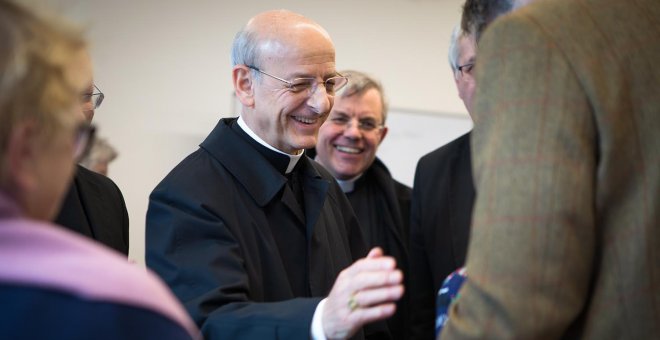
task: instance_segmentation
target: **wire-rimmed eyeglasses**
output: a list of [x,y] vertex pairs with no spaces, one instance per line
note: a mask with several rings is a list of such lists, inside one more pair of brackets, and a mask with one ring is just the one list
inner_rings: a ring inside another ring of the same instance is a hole
[[[288,89],[294,92],[301,92],[307,90],[309,95],[314,92],[318,83],[315,78],[296,78],[290,81],[281,78],[267,73],[252,65],[245,65],[249,68],[286,84]],[[345,77],[339,74],[339,75],[328,78],[323,81],[326,93],[332,96],[348,83],[348,78]]]
[[81,99],[83,104],[90,103],[92,104],[92,109],[96,109],[100,106],[103,101],[104,97],[104,95],[96,85],[94,83],[93,88],[96,92],[82,94]]
[[[368,133],[381,130],[385,127],[383,123],[378,123],[375,119],[369,118],[364,118],[362,119],[357,119],[357,127],[359,130],[365,133]],[[344,129],[349,129],[352,125],[352,120],[356,119],[344,114],[338,114],[332,115],[332,113],[328,120],[333,124]]]

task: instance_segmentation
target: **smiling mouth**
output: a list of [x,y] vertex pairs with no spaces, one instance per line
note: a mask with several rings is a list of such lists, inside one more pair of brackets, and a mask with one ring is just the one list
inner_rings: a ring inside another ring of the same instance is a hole
[[318,120],[318,117],[312,118],[297,116],[292,116],[292,120],[293,119],[298,122],[305,124],[316,124]]
[[335,148],[339,151],[345,153],[354,154],[358,154],[362,152],[362,150],[361,149],[345,146],[335,145]]

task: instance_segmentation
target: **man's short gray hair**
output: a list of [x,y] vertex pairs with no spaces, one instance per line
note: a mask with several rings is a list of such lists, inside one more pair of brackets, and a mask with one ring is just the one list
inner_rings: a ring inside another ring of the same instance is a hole
[[458,70],[459,65],[458,64],[460,57],[460,47],[459,40],[463,33],[460,24],[455,26],[451,34],[450,39],[449,51],[448,55],[448,59],[450,66],[455,74]]
[[362,95],[371,89],[376,89],[379,93],[381,98],[383,122],[382,123],[384,124],[386,120],[388,109],[388,105],[382,85],[379,81],[362,72],[351,70],[345,70],[340,72],[341,75],[346,76],[349,80],[348,84],[338,92],[337,96],[344,98],[356,95]]
[[[241,65],[245,65],[259,67],[260,49],[260,41],[257,37],[256,33],[243,28],[242,30],[237,33],[233,41],[231,54],[232,66]],[[260,74],[254,70],[251,69],[253,75],[256,79],[260,79]]]

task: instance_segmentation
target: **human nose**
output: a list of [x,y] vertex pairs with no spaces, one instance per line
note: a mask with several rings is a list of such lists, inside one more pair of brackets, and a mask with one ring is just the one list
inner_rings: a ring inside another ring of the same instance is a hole
[[344,134],[346,137],[353,138],[360,138],[362,135],[362,130],[360,130],[359,125],[359,121],[355,118],[348,121],[344,128]]
[[314,87],[309,90],[310,92],[307,101],[308,106],[312,108],[316,114],[322,114],[326,113],[330,111],[332,105],[331,98],[328,94],[325,88],[324,84],[317,83]]

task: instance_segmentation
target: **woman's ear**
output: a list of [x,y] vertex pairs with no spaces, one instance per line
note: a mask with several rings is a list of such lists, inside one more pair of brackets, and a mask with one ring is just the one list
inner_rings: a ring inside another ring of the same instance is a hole
[[242,104],[246,107],[254,107],[254,96],[253,79],[251,70],[245,65],[237,65],[233,67],[232,78],[236,96]]

